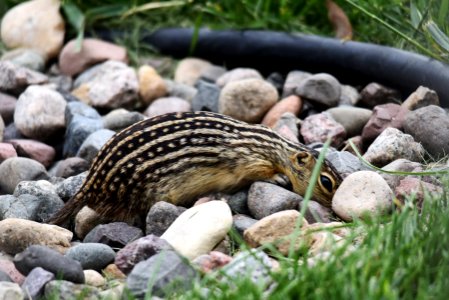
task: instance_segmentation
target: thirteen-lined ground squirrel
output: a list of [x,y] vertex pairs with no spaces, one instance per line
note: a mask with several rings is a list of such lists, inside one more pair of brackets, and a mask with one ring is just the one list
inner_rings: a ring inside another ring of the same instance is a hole
[[[268,128],[258,125],[250,125],[223,115],[209,112],[189,112],[168,114],[139,122],[116,134],[99,152],[92,165],[85,181],[78,193],[49,221],[54,224],[63,224],[73,216],[85,205],[93,209],[104,219],[118,221],[129,221],[140,215],[145,214],[156,201],[166,201],[177,205],[190,206],[198,197],[217,191],[230,191],[255,181],[269,179],[279,173],[286,175],[291,182],[294,192],[303,195],[306,189],[319,152],[287,140]],[[322,204],[329,207],[334,193],[342,179],[329,163],[325,161],[318,182],[315,187],[313,197]]]

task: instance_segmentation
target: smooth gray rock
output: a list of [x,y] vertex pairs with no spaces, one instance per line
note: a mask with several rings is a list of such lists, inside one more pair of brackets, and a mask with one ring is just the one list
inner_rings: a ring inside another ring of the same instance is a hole
[[[308,204],[307,208],[305,212],[304,217],[307,221],[309,224],[318,223],[316,222],[325,223],[330,223],[332,220],[332,210],[329,208],[325,207],[319,203],[315,201],[311,200]],[[302,211],[304,202],[301,202],[299,207],[299,211]]]
[[233,216],[233,228],[236,229],[239,234],[243,237],[243,232],[257,222],[258,220],[252,218],[246,215],[242,214],[237,214]]
[[353,173],[359,171],[366,170],[370,170],[370,168],[363,164],[361,160],[358,157],[347,151],[333,151],[326,154],[326,159],[331,162],[334,167],[340,175],[344,178]]
[[215,83],[221,88],[222,88],[226,85],[231,82],[238,81],[246,79],[263,79],[262,75],[257,70],[249,68],[236,68],[231,70],[230,70],[225,73],[217,79]]
[[26,68],[31,70],[40,72],[43,71],[45,65],[45,61],[42,55],[38,52],[32,49],[22,48],[19,48],[6,52],[2,55],[1,60],[9,61],[20,67]]
[[6,125],[10,124],[13,120],[14,111],[16,106],[17,99],[14,97],[10,95],[3,93],[0,92],[0,115],[5,123]]
[[34,300],[40,299],[43,295],[46,284],[54,279],[55,275],[52,273],[47,271],[40,267],[36,267],[30,272],[23,283],[21,287],[25,295],[29,297]]
[[218,112],[219,107],[218,103],[220,94],[220,88],[215,84],[211,83],[201,80],[196,83],[197,92],[195,96],[192,100],[192,111],[205,111]]
[[38,84],[42,84],[48,82],[48,77],[41,73],[37,72],[18,66],[13,63],[9,61],[0,61],[0,91],[5,92],[10,92],[14,94],[20,94],[24,89],[30,85]]
[[143,236],[142,231],[138,228],[129,225],[123,222],[114,222],[108,224],[98,225],[87,234],[83,241],[85,243],[102,243],[108,245],[113,248],[122,248],[129,243]]
[[80,147],[78,151],[77,156],[82,158],[91,163],[99,151],[106,143],[115,133],[114,131],[107,129],[101,129],[94,132],[87,137]]
[[81,243],[72,247],[65,253],[65,256],[80,262],[83,269],[92,269],[97,271],[101,271],[104,268],[109,264],[114,261],[115,253],[113,249],[107,245],[100,243]]
[[85,284],[75,284],[69,281],[63,280],[52,280],[45,285],[44,295],[44,299],[48,299],[71,300],[76,299],[95,300],[100,299],[100,290],[92,286]]
[[112,130],[117,132],[127,127],[145,119],[144,115],[138,112],[125,110],[126,109],[117,109],[112,111],[103,117],[103,122],[104,128]]
[[161,236],[168,228],[186,209],[184,208],[178,207],[170,203],[162,201],[159,201],[154,204],[149,211],[146,218],[146,234],[148,235],[152,234],[157,236]]
[[296,70],[295,70],[288,73],[284,83],[282,95],[282,98],[285,98],[291,95],[292,95],[296,94],[296,90],[301,83],[306,79],[313,75],[312,74],[307,72]]
[[12,157],[7,159],[0,164],[0,189],[4,190],[7,194],[12,194],[18,183],[22,181],[45,179],[49,178],[48,174],[44,166],[40,163],[34,160],[28,158],[20,157]]
[[211,83],[215,83],[217,79],[225,73],[226,73],[227,70],[223,67],[215,65],[211,65],[211,66],[206,67],[201,74],[199,80],[203,80]]
[[336,78],[329,74],[323,73],[319,73],[308,77],[300,83],[296,89],[296,94],[302,97],[306,98],[310,100],[329,107],[337,106],[341,95],[341,86]]
[[0,196],[0,221],[9,218],[16,218],[30,220],[36,220],[39,208],[40,202],[41,202],[36,196],[30,195],[25,194],[18,197],[11,195],[6,195]]
[[352,137],[361,134],[364,127],[370,118],[372,114],[372,110],[362,108],[347,106],[339,106],[327,110],[326,112],[330,114],[333,119],[339,123],[344,127],[348,137]]
[[9,275],[5,272],[1,270],[0,271],[0,282],[13,282]]
[[349,85],[341,85],[341,93],[339,101],[339,105],[342,106],[352,106],[356,105],[359,101],[361,97],[357,89]]
[[193,99],[197,92],[197,89],[194,87],[186,84],[180,83],[175,82],[171,80],[165,80],[165,82],[167,86],[169,96],[173,97],[177,97],[185,100],[189,102],[190,103],[192,103],[192,99]]
[[67,178],[78,175],[88,170],[89,168],[89,163],[85,160],[81,158],[77,157],[70,157],[60,161],[58,161],[55,165],[49,172],[53,176],[63,178]]
[[231,195],[225,195],[224,197],[229,206],[234,213],[243,214],[249,214],[248,203],[247,205],[248,199],[248,194],[249,188],[246,188],[242,190],[235,193]]

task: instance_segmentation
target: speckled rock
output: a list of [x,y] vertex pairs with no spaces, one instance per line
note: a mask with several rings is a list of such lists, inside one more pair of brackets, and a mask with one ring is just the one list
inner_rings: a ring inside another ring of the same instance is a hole
[[302,81],[298,86],[296,90],[296,94],[300,96],[329,107],[337,106],[341,95],[341,86],[336,78],[329,74],[323,73],[319,73],[311,76]]
[[194,87],[186,84],[178,83],[168,79],[164,79],[167,86],[168,91],[168,95],[171,97],[175,97],[183,99],[190,103],[192,103],[192,101],[198,90]]
[[384,166],[397,159],[402,158],[417,162],[422,161],[425,151],[420,143],[416,143],[411,135],[405,134],[395,128],[388,127],[377,137],[367,150],[363,156],[367,161],[377,166]]
[[18,66],[30,69],[39,72],[43,71],[45,64],[45,59],[39,52],[32,49],[24,48],[19,48],[14,50],[6,52],[2,55],[1,60],[6,60],[11,62]]
[[57,226],[37,223],[33,221],[12,218],[0,221],[0,250],[10,254],[16,254],[26,249],[30,245],[44,245],[63,253],[69,246],[73,235],[69,230]]
[[132,111],[132,112],[125,109],[117,109],[110,112],[103,117],[103,122],[104,128],[112,130],[117,132],[133,124],[145,119],[144,115],[138,112]]
[[64,201],[68,201],[79,189],[87,176],[87,172],[85,172],[68,178],[56,184],[56,191],[60,198],[64,200]]
[[443,188],[430,183],[425,182],[417,178],[413,178],[408,176],[400,181],[399,185],[394,190],[396,198],[404,204],[409,199],[414,203],[420,208],[425,204],[426,194],[432,197],[443,197]]
[[278,99],[278,92],[272,85],[261,79],[243,79],[245,80],[234,81],[229,83],[222,89],[219,100],[219,112],[223,114],[228,115],[236,119],[252,123],[256,123],[260,122],[267,111],[275,104]]
[[0,116],[3,120],[6,125],[12,122],[13,120],[14,111],[16,106],[17,99],[14,97],[10,95],[3,93],[0,92]]
[[330,136],[331,140],[331,145],[337,147],[342,144],[346,137],[346,132],[343,126],[325,114],[321,113],[319,114],[311,115],[304,120],[301,127],[300,132],[306,144],[317,142],[325,142]]
[[115,264],[123,273],[128,274],[130,273],[136,264],[147,259],[163,250],[169,250],[173,249],[165,240],[151,234],[144,237],[138,239],[130,243],[120,250],[118,252],[115,258]]
[[218,101],[219,103],[220,89],[217,85],[203,80],[199,80],[196,84],[197,92],[195,96],[192,100],[192,111],[207,111],[218,112],[219,108]]
[[117,247],[121,248],[131,242],[143,236],[142,231],[138,228],[129,225],[123,222],[113,222],[113,223],[98,225],[91,231],[87,234],[83,241],[85,243],[102,243],[108,245],[113,248]]
[[161,237],[167,241],[176,251],[190,259],[192,259],[202,254],[207,253],[212,250],[214,246],[224,238],[232,226],[232,214],[228,205],[222,201],[212,201],[190,208],[180,215],[170,227],[165,232]]
[[295,70],[289,72],[285,80],[283,88],[282,97],[285,98],[291,95],[294,95],[299,84],[312,75],[311,73]]
[[221,88],[222,88],[226,85],[231,82],[247,79],[258,79],[263,80],[262,76],[257,70],[248,68],[236,68],[225,73],[216,80],[216,84]]
[[361,162],[358,157],[347,151],[333,151],[326,155],[327,160],[329,160],[340,175],[344,178],[353,173],[357,171],[368,170],[370,169]]
[[26,1],[12,8],[4,15],[1,25],[1,38],[4,44],[9,48],[29,48],[37,50],[44,55],[48,59],[56,57],[62,47],[65,31],[65,26],[64,21],[60,13],[60,2],[51,0],[39,0],[35,1]]
[[283,137],[293,142],[298,143],[299,143],[299,131],[298,126],[300,125],[301,121],[301,120],[296,117],[297,116],[290,112],[287,112],[283,113],[274,126],[273,130]]
[[302,102],[301,98],[295,95],[291,95],[283,99],[278,102],[272,107],[270,109],[266,114],[261,123],[269,127],[274,127],[284,113],[290,112],[294,115],[298,115],[300,111],[302,106]]
[[146,234],[148,235],[152,234],[157,236],[161,236],[170,226],[186,209],[182,207],[179,207],[167,202],[159,201],[154,204],[149,211],[146,218]]
[[79,51],[77,47],[78,40],[72,40],[67,43],[59,54],[59,66],[61,73],[71,76],[77,75],[93,65],[108,60],[120,61],[124,63],[128,62],[127,54],[125,48],[108,42],[92,38],[84,38],[81,43]]
[[360,94],[361,98],[360,102],[370,107],[374,107],[378,105],[389,103],[396,103],[400,102],[400,95],[397,91],[377,83],[373,82],[364,87]]
[[49,78],[44,74],[21,67],[18,66],[9,61],[0,61],[0,91],[5,92],[9,92],[15,94],[19,94],[29,86],[32,85],[47,83]]
[[18,183],[21,181],[31,180],[48,179],[49,177],[44,166],[40,163],[34,160],[28,158],[18,157],[12,157],[7,159],[0,164],[0,189],[4,190],[7,194],[12,194]]
[[332,204],[333,211],[341,218],[346,221],[351,221],[355,218],[362,218],[366,215],[370,216],[383,215],[388,214],[391,210],[393,206],[392,201],[393,193],[392,191],[384,179],[377,173],[370,171],[359,171],[352,174],[345,178],[333,197]]
[[92,286],[85,284],[76,284],[72,282],[64,280],[54,280],[47,283],[45,287],[44,295],[44,299],[51,299],[54,295],[58,295],[58,299],[61,300],[86,299],[90,300],[99,299],[100,291],[96,288]]
[[327,110],[326,113],[329,113],[332,118],[339,123],[344,127],[348,137],[352,137],[361,134],[364,127],[372,115],[372,111],[367,109],[355,107],[347,106],[341,106],[333,108]]
[[250,187],[248,195],[248,207],[251,215],[257,219],[261,219],[274,213],[285,210],[297,209],[299,207],[299,203],[303,200],[301,196],[276,185],[264,182],[255,182]]
[[41,163],[47,168],[52,164],[56,154],[56,152],[54,148],[44,143],[37,141],[33,140],[19,139],[15,139],[7,141],[12,144],[16,151],[19,156],[26,157],[33,159]]
[[186,112],[191,111],[191,106],[189,102],[183,99],[176,97],[168,97],[164,98],[160,98],[151,103],[148,108],[144,111],[144,115],[148,117],[152,117],[168,113],[175,112]]
[[106,285],[106,279],[98,272],[94,270],[84,270],[85,281],[86,285],[88,285],[96,287],[102,287]]
[[440,104],[438,95],[435,91],[428,88],[427,87],[419,86],[416,91],[409,95],[409,97],[403,102],[401,106],[409,110],[414,110],[430,105],[434,105],[439,106]]
[[409,113],[406,118],[404,124],[404,131],[414,137],[415,141],[421,143],[431,156],[436,159],[443,157],[449,153],[449,120],[448,113],[440,107],[432,105],[430,105],[415,110]]
[[84,141],[80,147],[78,151],[77,156],[84,159],[88,162],[91,163],[99,151],[106,143],[115,133],[114,131],[107,129],[101,129],[94,132],[87,137]]
[[21,300],[25,299],[25,296],[19,285],[17,283],[7,282],[0,282],[0,299],[11,300]]
[[339,105],[342,106],[355,106],[359,101],[361,97],[357,89],[349,85],[341,85],[341,93],[339,101]]
[[193,261],[193,264],[196,264],[200,269],[203,273],[208,273],[220,268],[226,265],[230,262],[232,261],[232,257],[229,256],[223,253],[217,251],[213,251],[208,254],[205,254],[198,257]]
[[0,164],[7,159],[13,157],[17,157],[17,153],[12,145],[8,143],[0,143]]
[[200,77],[205,70],[211,66],[209,62],[201,59],[195,58],[185,58],[179,62],[175,71],[174,78],[175,82],[181,83],[193,86]]
[[[420,163],[410,161],[406,159],[398,159],[381,168],[386,171],[397,171],[410,172],[423,171],[423,168]],[[383,172],[378,172],[384,179],[388,184],[392,190],[395,190],[396,186],[398,186],[401,180],[405,178],[405,176],[396,175],[394,174],[390,174]]]
[[166,96],[168,92],[167,86],[164,80],[157,72],[152,66],[144,65],[139,68],[138,72],[139,88],[139,94],[140,98],[144,104],[148,105],[149,104],[156,99]]
[[241,214],[237,214],[233,216],[233,228],[236,229],[239,234],[243,236],[243,232],[250,227],[255,224],[258,220],[252,218],[246,215]]
[[85,206],[76,214],[75,219],[75,232],[77,236],[81,239],[84,239],[89,232],[102,223],[102,220],[100,216],[93,210],[87,206]]
[[40,267],[35,267],[37,268],[32,269],[30,273],[27,276],[21,287],[24,293],[33,299],[38,299],[42,297],[44,292],[45,285],[51,280],[55,279],[55,275],[53,273],[49,272],[44,269]]
[[267,284],[271,281],[269,271],[273,265],[269,257],[262,250],[252,249],[251,250],[243,251],[234,256],[233,260],[222,269],[225,274],[230,277],[228,280],[230,285],[233,286],[233,280],[242,280],[242,278],[248,278],[253,282],[259,284]]
[[59,133],[65,129],[65,122],[64,113],[66,105],[66,102],[62,96],[57,92],[46,87],[38,86],[30,86],[22,93],[18,99],[14,115],[14,122],[20,132],[26,136],[32,138],[39,140],[44,140]]
[[84,102],[95,107],[110,109],[133,106],[137,102],[139,86],[136,71],[122,62],[110,60],[95,66],[82,73],[76,80],[74,84],[75,88],[71,93],[80,99]]
[[99,271],[115,260],[115,253],[113,249],[107,245],[100,243],[81,243],[70,248],[65,254],[65,256],[79,262],[84,270],[90,269]]
[[88,170],[89,166],[88,162],[84,159],[77,157],[70,157],[68,158],[57,162],[57,163],[53,169],[52,167],[51,173],[52,175],[57,177],[66,178],[78,175],[79,174]]
[[37,215],[39,210],[40,200],[36,197],[32,195],[22,195],[18,197],[11,195],[4,195],[0,197],[0,221],[9,218],[16,218],[37,221]]
[[1,271],[7,274],[12,281],[13,282],[17,283],[20,285],[24,282],[25,278],[15,267],[13,261],[12,263],[13,257],[5,259],[0,259],[0,271]]

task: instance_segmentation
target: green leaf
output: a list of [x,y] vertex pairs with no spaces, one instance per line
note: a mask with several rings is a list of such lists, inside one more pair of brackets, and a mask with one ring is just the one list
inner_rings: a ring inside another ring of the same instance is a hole
[[74,27],[77,32],[77,35],[75,47],[75,52],[79,52],[81,51],[81,47],[82,41],[84,37],[85,21],[86,20],[85,16],[82,12],[77,5],[71,2],[67,1],[62,3],[62,8],[66,16],[69,23],[70,24]]
[[441,0],[441,3],[438,14],[438,24],[446,24],[448,19],[449,5],[449,0]]
[[417,6],[415,2],[416,1],[411,1],[410,6],[410,14],[411,22],[413,26],[415,29],[419,29],[420,26],[422,21],[422,15]]
[[192,37],[191,44],[190,42],[189,55],[191,55],[192,56],[194,52],[197,42],[198,42],[199,32],[202,22],[202,17],[203,13],[201,12],[200,12],[195,21],[194,31]]
[[436,43],[441,47],[447,51],[449,51],[449,37],[440,29],[436,23],[430,20],[424,24],[425,29],[429,32]]

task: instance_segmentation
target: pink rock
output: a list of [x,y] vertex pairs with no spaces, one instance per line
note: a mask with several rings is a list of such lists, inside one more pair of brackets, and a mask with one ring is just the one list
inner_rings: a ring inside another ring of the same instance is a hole
[[55,157],[55,149],[52,147],[39,141],[23,139],[15,139],[7,141],[12,144],[16,151],[19,156],[27,157],[35,160],[41,163],[46,167],[49,167],[52,163]]
[[303,137],[306,144],[309,144],[315,142],[325,142],[330,136],[331,140],[331,145],[338,147],[342,144],[346,137],[346,133],[344,127],[340,124],[329,117],[325,114],[321,113],[319,114],[311,115],[305,119],[301,127],[300,132]]
[[0,143],[0,163],[7,159],[8,158],[13,157],[17,157],[17,153],[12,144],[6,143]]
[[286,112],[290,112],[294,114],[294,115],[298,115],[300,111],[302,106],[302,102],[301,98],[295,95],[292,95],[285,98],[278,102],[270,109],[262,120],[262,124],[270,127],[274,127],[282,115]]
[[207,273],[224,266],[228,264],[228,263],[232,261],[232,257],[218,251],[212,251],[208,254],[205,254],[198,257],[194,260],[194,263],[196,263],[204,273]]
[[390,127],[396,128],[401,130],[406,116],[409,111],[405,108],[403,108],[397,104],[389,103],[374,107],[372,116],[364,127],[362,134],[363,143],[367,146],[378,136],[382,133],[385,128]]
[[15,97],[0,92],[0,115],[4,121],[6,125],[13,121],[13,117],[16,104],[17,100]]
[[201,198],[200,198],[195,202],[193,206],[197,206],[202,204],[205,203],[206,203],[213,200],[213,198],[211,197],[203,197]]
[[129,62],[125,48],[111,43],[91,38],[83,39],[80,52],[76,52],[76,40],[73,40],[67,43],[62,50],[59,57],[59,66],[62,73],[71,76],[78,74],[95,64],[101,62],[108,60],[114,60],[126,63]]
[[299,143],[298,137],[297,137],[287,125],[283,125],[279,127],[276,127],[275,131],[285,138],[293,142]]
[[425,194],[427,193],[431,195],[442,195],[443,189],[440,187],[430,183],[425,182],[417,178],[407,177],[401,180],[399,185],[395,189],[395,195],[403,204],[408,197],[414,195],[413,202],[419,207],[417,208],[422,208],[424,200]]
[[183,99],[176,97],[167,97],[163,98],[160,98],[151,103],[148,108],[144,111],[144,115],[151,117],[173,112],[186,112],[191,111],[191,107],[190,103]]
[[10,278],[16,283],[20,285],[22,284],[25,279],[25,278],[15,267],[13,262],[5,259],[0,259],[0,270],[9,275]]

